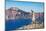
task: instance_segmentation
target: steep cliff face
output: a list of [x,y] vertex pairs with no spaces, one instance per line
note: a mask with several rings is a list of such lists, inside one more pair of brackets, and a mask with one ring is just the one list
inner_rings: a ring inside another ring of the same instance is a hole
[[16,7],[11,7],[10,9],[6,9],[6,13],[5,13],[6,15],[6,19],[14,19],[18,17],[18,18],[22,17],[26,17],[30,16],[30,13],[28,12],[26,12]]

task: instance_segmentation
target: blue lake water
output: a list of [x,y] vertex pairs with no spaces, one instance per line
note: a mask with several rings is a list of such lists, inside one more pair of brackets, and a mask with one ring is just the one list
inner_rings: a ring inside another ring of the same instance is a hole
[[21,19],[23,18],[19,19],[9,20],[7,21],[6,19],[5,25],[5,29],[8,30],[15,30],[20,27],[22,27],[28,25],[32,23],[32,19]]

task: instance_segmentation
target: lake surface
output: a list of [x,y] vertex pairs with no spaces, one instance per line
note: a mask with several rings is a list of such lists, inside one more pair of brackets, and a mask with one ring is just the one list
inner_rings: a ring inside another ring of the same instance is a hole
[[6,20],[5,25],[5,30],[16,30],[18,28],[28,25],[32,23],[32,19],[28,19],[20,18],[22,19],[18,19],[10,20]]

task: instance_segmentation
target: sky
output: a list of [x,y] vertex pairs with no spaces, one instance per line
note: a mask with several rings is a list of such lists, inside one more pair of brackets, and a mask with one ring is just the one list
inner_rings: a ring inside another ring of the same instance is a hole
[[9,1],[7,0],[6,3],[6,9],[13,7],[16,7],[24,11],[29,12],[32,10],[35,12],[43,12],[44,10],[44,3],[38,2],[25,2],[21,1],[23,2],[15,1]]

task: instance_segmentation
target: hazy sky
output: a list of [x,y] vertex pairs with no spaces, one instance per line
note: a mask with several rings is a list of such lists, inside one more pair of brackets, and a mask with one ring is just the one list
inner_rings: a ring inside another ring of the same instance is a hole
[[43,12],[44,3],[36,2],[22,2],[10,1],[6,1],[6,8],[17,7],[22,10],[25,11],[30,12],[32,10],[35,12]]

